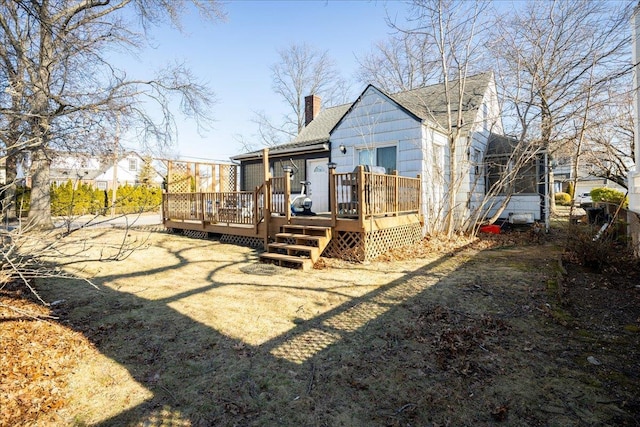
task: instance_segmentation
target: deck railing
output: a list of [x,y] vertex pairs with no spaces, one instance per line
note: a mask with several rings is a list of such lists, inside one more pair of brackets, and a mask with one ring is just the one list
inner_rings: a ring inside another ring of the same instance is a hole
[[[290,180],[288,176],[272,178],[254,191],[203,193],[169,193],[164,195],[163,211],[165,219],[196,220],[212,223],[252,225],[257,226],[264,218],[273,214],[289,218],[291,214],[289,203],[291,192]],[[371,217],[418,213],[420,209],[420,177],[415,178],[366,172],[360,167],[350,173],[337,173],[331,171],[330,179],[331,215],[333,219],[358,219],[362,221]]]
[[253,225],[257,217],[261,214],[263,204],[256,196],[256,192],[246,191],[244,192],[178,193],[171,193],[165,194],[165,217],[182,220],[196,220],[214,223],[243,224]]
[[358,218],[362,220],[372,217],[404,214],[409,213],[419,213],[420,207],[420,177],[414,178],[400,176],[396,174],[390,175],[367,172],[361,167],[350,173],[332,173],[331,193],[333,194],[332,203],[332,215],[338,218]]

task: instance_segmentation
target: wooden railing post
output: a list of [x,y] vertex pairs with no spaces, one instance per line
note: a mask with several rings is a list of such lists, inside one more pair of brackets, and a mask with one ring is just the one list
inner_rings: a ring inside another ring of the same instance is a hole
[[202,225],[203,229],[205,226],[205,193],[199,193],[200,195],[200,218]]
[[253,224],[257,232],[258,225],[260,220],[258,217],[258,207],[259,191],[259,187],[254,188],[253,197],[253,212],[252,219]]
[[168,195],[165,191],[163,191],[162,196],[162,202],[163,200],[162,207],[162,220],[163,224],[167,222],[168,217],[167,213],[168,213],[169,206]]
[[271,216],[270,203],[271,198],[272,194],[271,180],[270,179],[265,182],[264,193],[264,223],[265,221],[264,228],[265,232],[264,233],[264,249],[266,252],[269,242],[269,228]]
[[330,203],[330,209],[331,213],[332,227],[335,227],[337,222],[337,214],[338,210],[337,203],[336,180],[335,168],[329,168],[329,181]]
[[291,171],[288,169],[285,170],[284,189],[284,202],[285,216],[287,223],[290,223],[291,217],[290,198],[291,200]]
[[271,218],[271,207],[272,191],[270,178],[269,161],[269,149],[264,147],[263,152],[263,168],[265,187],[264,213],[265,221],[264,248],[265,252],[268,246],[269,240],[269,226]]
[[365,215],[365,209],[367,209],[365,195],[365,179],[364,166],[359,164],[357,174],[358,196],[358,215],[360,227],[364,229]]
[[395,191],[394,198],[394,208],[395,216],[399,216],[399,193],[400,195],[399,188],[399,179],[398,170],[394,171],[394,187]]
[[418,214],[420,217],[422,222],[424,222],[424,218],[422,210],[422,201],[421,203],[422,197],[422,186],[421,175],[419,174],[417,175],[418,183],[418,197],[417,206]]

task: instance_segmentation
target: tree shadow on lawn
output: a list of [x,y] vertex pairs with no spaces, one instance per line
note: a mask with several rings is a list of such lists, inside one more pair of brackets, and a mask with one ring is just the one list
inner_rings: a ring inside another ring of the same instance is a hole
[[[588,372],[574,362],[570,344],[557,342],[558,326],[538,315],[534,307],[544,304],[544,288],[548,272],[541,268],[554,254],[523,272],[522,266],[508,267],[511,254],[495,256],[487,267],[483,253],[441,257],[368,292],[311,317],[294,319],[294,326],[286,326],[282,332],[264,331],[270,338],[254,345],[233,334],[243,326],[224,331],[198,319],[201,310],[210,310],[215,316],[217,300],[210,292],[235,286],[236,309],[252,304],[252,289],[261,292],[294,292],[309,289],[301,285],[283,286],[278,280],[293,280],[304,273],[263,266],[275,275],[256,284],[255,252],[222,262],[207,273],[207,284],[155,299],[117,290],[103,284],[149,274],[149,270],[125,274],[113,273],[100,278],[98,294],[75,285],[66,294],[72,306],[67,313],[73,327],[83,332],[103,354],[126,368],[135,381],[153,393],[152,397],[97,424],[101,426],[146,425],[292,425],[489,425],[505,420],[517,425],[578,425],[612,419],[619,410],[614,404],[600,405],[601,412],[593,413],[594,400],[601,398],[588,378]],[[189,257],[174,250],[175,263],[152,271],[153,275],[188,273]],[[248,280],[221,281],[230,269],[240,267]],[[344,279],[325,291],[346,297],[342,289],[354,286]],[[261,312],[244,312],[245,321],[260,322]],[[235,315],[220,307],[223,316]],[[332,274],[329,269],[314,274]]]

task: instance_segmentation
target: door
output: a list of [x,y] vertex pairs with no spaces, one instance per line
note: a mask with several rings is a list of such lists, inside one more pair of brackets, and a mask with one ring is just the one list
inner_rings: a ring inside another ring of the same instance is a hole
[[325,212],[329,212],[329,191],[327,158],[323,158],[321,159],[313,159],[307,160],[307,178],[310,184],[307,190],[307,196],[311,198],[312,202],[312,211],[316,213]]

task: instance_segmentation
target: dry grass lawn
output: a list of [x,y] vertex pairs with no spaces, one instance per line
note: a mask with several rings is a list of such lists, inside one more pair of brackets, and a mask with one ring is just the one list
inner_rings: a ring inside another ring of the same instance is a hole
[[[33,373],[34,368],[1,377],[3,407],[0,425],[201,426],[223,425],[352,426],[393,425],[492,425],[502,421],[510,425],[636,425],[638,404],[638,335],[621,329],[604,351],[567,325],[566,311],[557,304],[549,283],[557,277],[560,247],[551,242],[541,246],[517,245],[508,240],[499,248],[477,245],[457,251],[414,250],[411,257],[397,255],[362,265],[326,259],[323,268],[305,272],[257,263],[257,252],[248,248],[164,233],[109,230],[84,231],[79,240],[69,245],[66,269],[91,279],[96,289],[81,281],[57,280],[39,281],[38,288],[47,301],[57,301],[50,312],[60,320],[46,324],[1,311],[0,338],[12,339],[13,356],[37,359],[38,354],[49,360],[50,372]],[[58,398],[39,403],[38,410],[23,410],[31,398],[25,389],[36,384]],[[122,261],[103,261],[123,247],[138,246]],[[45,329],[49,341],[37,345],[35,338],[19,344],[17,337],[37,336],[36,329]],[[611,358],[622,350],[632,353],[633,361]],[[608,362],[597,365],[586,362],[589,355]],[[92,243],[79,252],[73,250],[88,240]],[[20,295],[3,295],[18,304]],[[0,362],[10,365],[11,353]],[[32,344],[31,354],[19,353]]]

